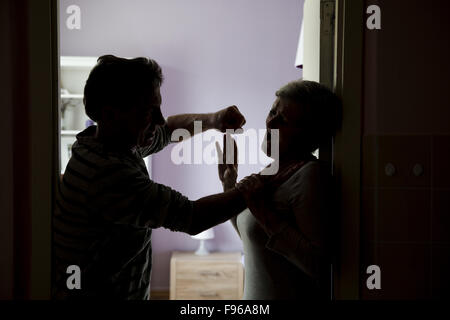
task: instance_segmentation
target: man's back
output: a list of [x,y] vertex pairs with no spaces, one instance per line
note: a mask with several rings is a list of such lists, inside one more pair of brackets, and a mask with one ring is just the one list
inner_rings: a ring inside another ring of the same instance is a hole
[[[73,145],[72,155],[59,188],[53,222],[53,250],[55,275],[53,296],[57,299],[78,298],[148,299],[149,293],[151,266],[151,227],[164,226],[178,231],[188,226],[192,210],[192,203],[177,192],[151,181],[142,158],[142,151],[149,153],[157,152],[169,142],[164,127],[159,129],[155,137],[155,141],[148,150],[137,150],[126,152],[111,152],[95,139],[95,127],[90,127],[77,136],[77,142]],[[69,265],[77,265],[81,272],[81,289],[68,289],[66,282],[69,276],[66,272]],[[185,219],[180,219],[177,215],[185,213]]]

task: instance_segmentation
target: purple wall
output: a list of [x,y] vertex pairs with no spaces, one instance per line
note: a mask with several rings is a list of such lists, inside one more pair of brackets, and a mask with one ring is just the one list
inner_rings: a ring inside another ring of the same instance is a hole
[[[145,56],[153,58],[162,66],[165,79],[162,89],[162,112],[166,116],[179,113],[210,112],[235,103],[247,118],[246,128],[265,129],[265,118],[274,100],[274,91],[287,82],[301,77],[301,72],[294,67],[301,22],[303,5],[303,0],[213,0],[160,0],[156,1],[140,0],[127,1],[123,0],[61,0],[60,5],[61,20],[60,37],[61,55],[96,56],[109,53],[126,57]],[[193,200],[221,191],[216,165],[174,165],[170,160],[171,146],[153,157],[153,179],[181,192]],[[197,241],[182,233],[174,233],[164,229],[156,229],[153,234],[154,262],[152,281],[153,289],[167,289],[169,285],[169,266],[170,252],[174,250],[195,250]],[[215,227],[216,238],[207,242],[210,250],[229,251],[242,251],[242,244],[229,222]],[[81,30],[68,30],[65,25],[67,17],[66,8],[73,3],[81,7]],[[260,169],[260,165],[241,165],[239,172],[239,179]]]

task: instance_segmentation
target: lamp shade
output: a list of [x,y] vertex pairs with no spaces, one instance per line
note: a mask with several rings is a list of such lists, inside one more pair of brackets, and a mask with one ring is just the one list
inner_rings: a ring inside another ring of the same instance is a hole
[[193,239],[202,240],[206,240],[215,238],[214,237],[214,230],[215,229],[211,228],[207,230],[206,230],[195,235],[191,236]]
[[214,232],[213,228],[208,229],[196,235],[190,236],[194,239],[200,240],[199,246],[197,250],[195,252],[196,255],[207,255],[210,253],[209,252],[205,244],[206,240],[215,238],[214,237]]

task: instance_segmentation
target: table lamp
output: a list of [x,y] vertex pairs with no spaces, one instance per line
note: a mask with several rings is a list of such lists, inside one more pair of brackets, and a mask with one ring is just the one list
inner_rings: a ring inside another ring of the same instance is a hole
[[194,239],[200,240],[200,243],[198,248],[195,253],[197,255],[207,255],[210,253],[209,252],[206,247],[205,242],[205,240],[212,239],[214,238],[214,232],[213,228],[211,228],[209,229],[192,236],[190,236]]

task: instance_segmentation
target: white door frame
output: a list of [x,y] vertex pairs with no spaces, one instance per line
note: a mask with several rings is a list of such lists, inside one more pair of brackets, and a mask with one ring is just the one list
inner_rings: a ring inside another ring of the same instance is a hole
[[[30,121],[31,211],[31,256],[30,299],[50,299],[51,281],[51,220],[55,190],[59,177],[59,107],[59,45],[58,41],[59,11],[57,0],[37,1],[30,0],[28,6],[28,19],[30,70],[29,86],[30,106]],[[361,129],[363,54],[363,12],[364,0],[336,0],[336,25],[334,55],[333,87],[344,103],[344,113],[341,128],[337,134],[332,152],[334,171],[338,185],[341,214],[339,253],[339,258],[334,274],[334,296],[339,299],[359,299],[359,249],[361,146]],[[329,56],[321,56],[321,70],[329,70]],[[321,78],[325,84],[330,83],[329,74],[321,74]],[[330,55],[331,46],[325,52]]]

